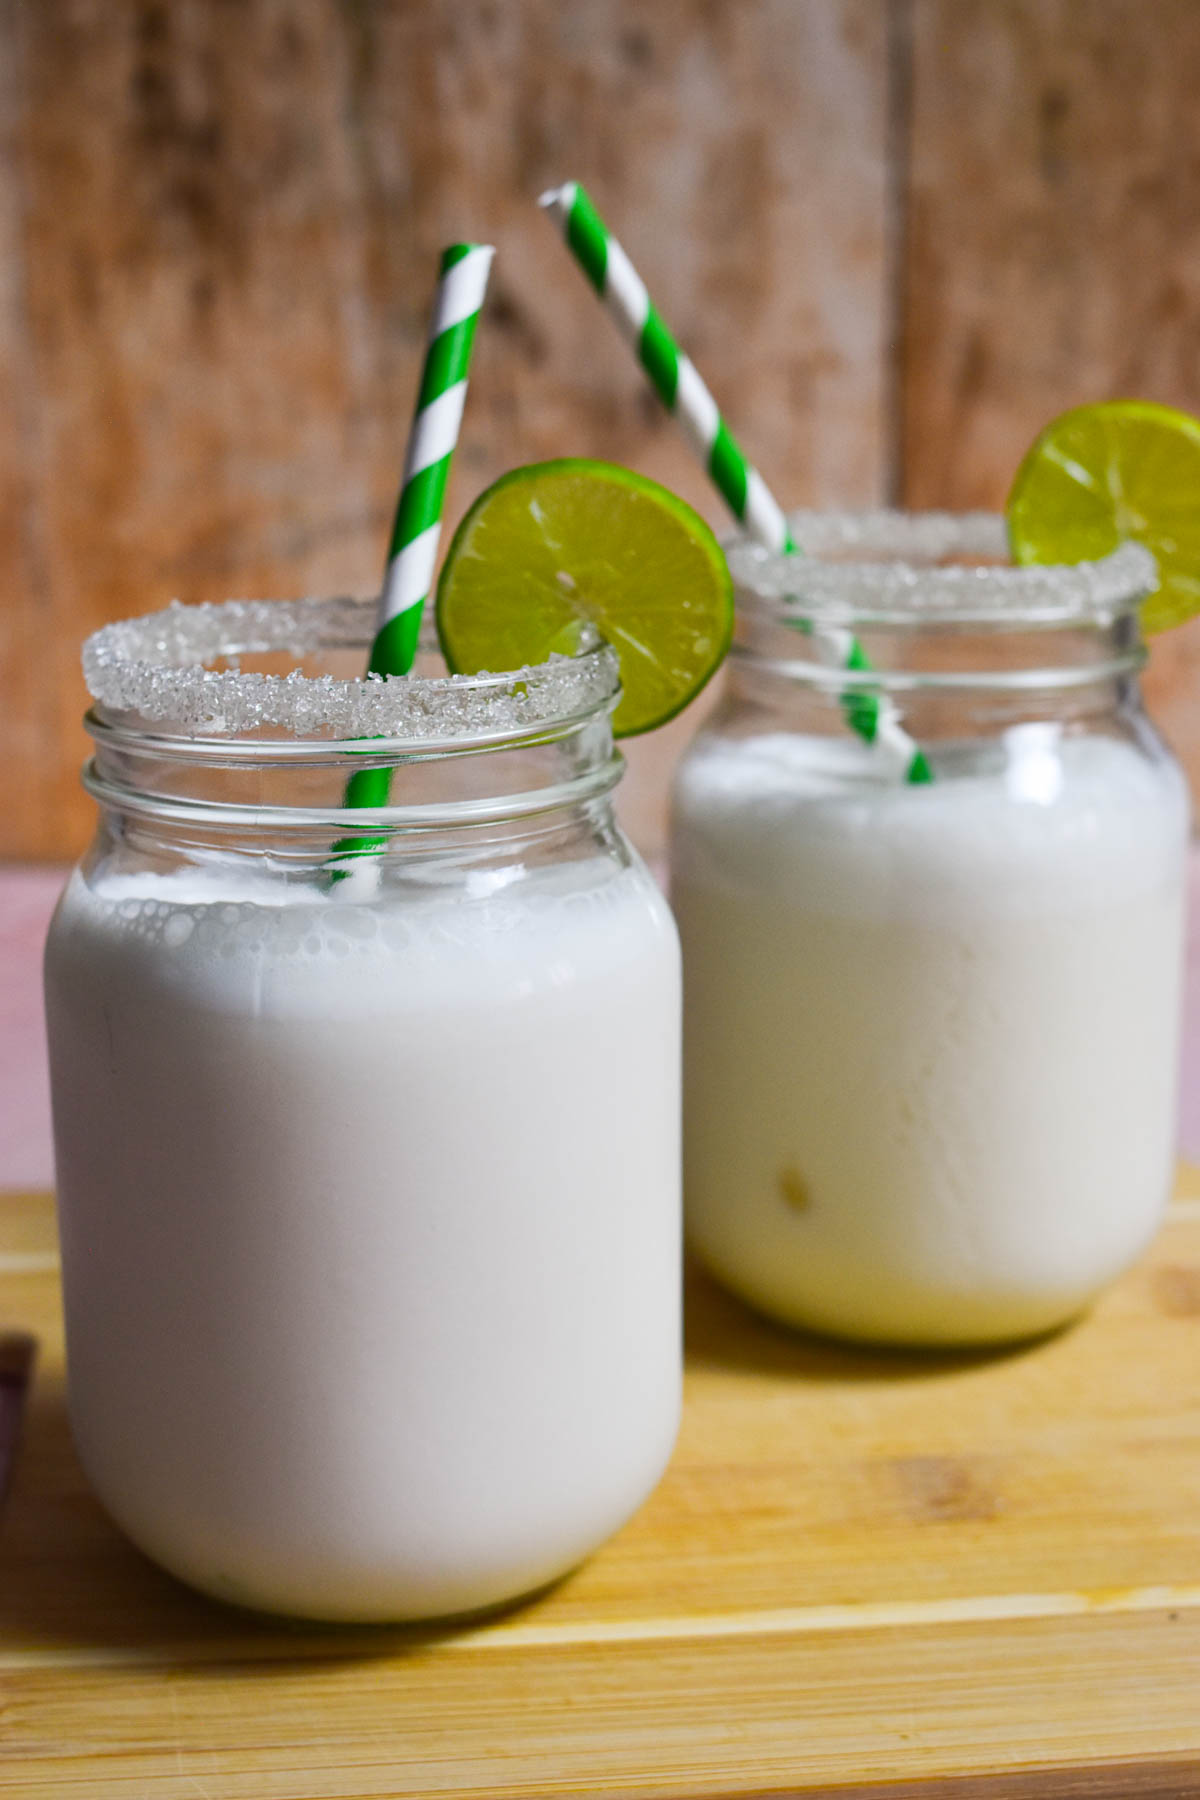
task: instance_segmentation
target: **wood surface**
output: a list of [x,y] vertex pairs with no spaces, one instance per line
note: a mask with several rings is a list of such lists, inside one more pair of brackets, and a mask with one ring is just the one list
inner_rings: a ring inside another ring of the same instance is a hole
[[[488,237],[501,250],[473,365],[470,409],[447,505],[450,520],[507,465],[555,455],[588,454],[629,462],[670,483],[718,520],[720,506],[534,201],[547,184],[585,178],[651,280],[664,312],[718,385],[740,429],[784,492],[826,500],[876,497],[881,436],[887,12],[873,0],[649,6],[626,0],[119,0],[12,0],[0,9],[0,547],[5,596],[0,611],[0,854],[52,857],[80,848],[94,812],[78,788],[81,635],[105,620],[181,598],[372,589],[377,584],[415,390],[437,251],[456,237]],[[625,805],[643,843],[660,836],[665,768],[686,728],[634,749]]]
[[[9,0],[0,10],[0,662],[0,855],[57,858],[80,849],[93,815],[81,791],[79,640],[102,621],[179,598],[371,588],[376,581],[419,362],[433,259],[449,237],[486,234],[501,247],[448,518],[506,465],[580,451],[627,462],[671,483],[720,523],[719,507],[534,204],[538,190],[573,173],[589,182],[773,485],[792,503],[1000,504],[1022,448],[1057,407],[1130,391],[1200,410],[1200,5],[1180,0],[671,0],[198,0]],[[1157,713],[1200,784],[1200,624],[1159,641],[1148,687]],[[696,715],[632,746],[622,812],[644,849],[661,847],[667,776]]]
[[[900,464],[904,502],[913,506],[1001,505],[1018,458],[1045,422],[1068,407],[1108,397],[1137,396],[1200,412],[1200,6],[1193,0],[917,0],[911,6],[904,193],[904,269],[900,306]],[[1200,791],[1200,624],[1199,620],[1155,640],[1145,689],[1151,706]]]
[[67,1437],[53,1218],[45,1195],[0,1199],[0,1330],[38,1345],[12,1490],[0,1522],[0,1795],[245,1800],[421,1795],[922,1796],[927,1800],[1067,1800],[1069,1796],[1200,1795],[1200,1172],[1185,1173],[1165,1227],[1146,1259],[1076,1328],[1005,1354],[928,1357],[866,1353],[784,1333],[754,1318],[696,1272],[689,1278],[687,1399],[679,1448],[662,1486],[627,1528],[580,1570],[534,1603],[460,1629],[346,1630],[285,1626],[223,1610],[176,1586],[123,1542],[87,1493]]

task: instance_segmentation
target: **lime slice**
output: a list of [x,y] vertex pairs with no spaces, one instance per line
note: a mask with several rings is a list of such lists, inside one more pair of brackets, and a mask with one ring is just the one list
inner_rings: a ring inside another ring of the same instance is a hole
[[539,662],[556,652],[574,653],[599,633],[618,654],[623,693],[612,720],[617,736],[635,735],[660,725],[684,708],[714,673],[729,647],[733,623],[732,585],[725,559],[711,530],[689,506],[655,482],[619,466],[577,458],[517,467],[478,498],[454,535],[439,581],[436,620],[443,653],[453,672],[501,671]]
[[1142,608],[1142,629],[1153,634],[1200,613],[1200,421],[1182,412],[1150,402],[1122,400],[1077,408],[1060,416],[1045,428],[1025,457],[1017,473],[1006,508],[1011,551],[1017,563],[1071,563],[1103,557],[1129,538],[1148,546],[1158,561],[1161,587]]

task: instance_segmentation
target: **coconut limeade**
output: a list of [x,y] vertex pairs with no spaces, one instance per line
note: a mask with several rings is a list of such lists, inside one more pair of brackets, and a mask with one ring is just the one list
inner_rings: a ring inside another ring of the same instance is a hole
[[876,1338],[1004,1336],[1037,1330],[1079,1308],[1142,1248],[1158,1221],[1171,1174],[1183,903],[1179,849],[1186,807],[1180,786],[1159,783],[1124,746],[1095,741],[1065,748],[1059,796],[1015,805],[1003,777],[962,779],[919,798],[905,786],[848,798],[833,769],[796,756],[792,739],[698,753],[680,783],[673,895],[686,952],[687,1188],[691,1232],[705,1255],[759,1305],[804,1323]]
[[[88,1475],[115,1518],[143,1549],[198,1587],[248,1605],[327,1618],[380,1619],[461,1612],[525,1593],[569,1569],[622,1523],[655,1484],[672,1449],[679,1407],[678,947],[666,904],[612,822],[608,795],[618,773],[607,722],[617,678],[607,650],[516,678],[336,684],[218,675],[223,733],[182,734],[203,671],[138,665],[168,639],[180,659],[206,635],[238,652],[365,636],[366,611],[309,604],[214,609],[111,628],[89,670],[101,699],[89,785],[102,804],[105,830],[62,899],[47,953],[47,980],[73,1427]],[[395,770],[391,807],[358,816],[385,847],[367,887],[327,877],[348,761],[368,733]]]
[[[677,1402],[675,1104],[670,1025],[676,979],[670,922],[640,873],[537,896],[398,907],[275,902],[235,874],[72,880],[54,935],[51,1021],[71,1322],[72,1411],[80,1452],[101,1497],[135,1541],[186,1578],[225,1597],[301,1612],[357,1616],[453,1612],[533,1588],[576,1561],[632,1511],[658,1476],[674,1436]],[[599,1094],[628,1113],[621,1130],[597,1123]]]
[[[1067,1319],[1137,1255],[1160,1220],[1173,1162],[1187,811],[1184,783],[1138,710],[1124,613],[1146,572],[1139,566],[1078,572],[1056,589],[1045,571],[918,569],[888,588],[886,568],[800,570],[811,602],[848,589],[861,611],[901,607],[910,669],[945,651],[946,613],[993,607],[992,633],[941,656],[946,683],[910,709],[935,768],[931,785],[900,782],[839,726],[838,699],[804,657],[804,637],[755,611],[752,594],[729,701],[683,763],[675,791],[671,889],[685,953],[685,1187],[689,1237],[707,1263],[749,1301],[786,1321],[866,1339],[933,1343],[1019,1337]],[[859,522],[873,552],[997,549],[991,522],[884,521]],[[839,548],[828,521],[809,530],[819,547]],[[1019,635],[1039,608],[1048,614],[1032,644]],[[873,663],[898,655],[877,633]],[[1042,667],[1037,687],[1009,678]]]

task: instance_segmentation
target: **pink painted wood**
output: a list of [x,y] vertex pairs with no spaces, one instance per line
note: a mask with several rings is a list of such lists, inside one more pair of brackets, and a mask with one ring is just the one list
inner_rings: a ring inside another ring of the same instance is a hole
[[[41,995],[41,951],[50,916],[65,873],[57,868],[0,868],[0,1189],[48,1187],[52,1180],[49,1102],[45,1058],[45,1035]],[[1186,1159],[1200,1163],[1200,845],[1193,852],[1191,923],[1181,1085],[1180,1148]]]
[[0,868],[0,1188],[42,1188],[52,1184],[50,1113],[41,982],[41,958],[47,927],[66,873],[64,869],[26,866]]

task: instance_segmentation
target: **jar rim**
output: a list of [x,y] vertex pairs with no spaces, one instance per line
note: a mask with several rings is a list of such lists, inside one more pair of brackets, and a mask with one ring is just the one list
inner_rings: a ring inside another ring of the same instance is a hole
[[[298,657],[323,649],[368,649],[374,635],[377,603],[371,599],[308,597],[290,600],[235,600],[189,604],[174,601],[166,609],[105,625],[85,641],[82,661],[88,691],[104,714],[131,715],[167,738],[230,740],[267,728],[301,741],[317,739],[325,748],[368,737],[390,739],[392,747],[505,742],[612,710],[621,694],[616,654],[604,643],[515,670],[458,675],[339,678],[331,675],[265,674],[206,666],[219,658],[284,651]],[[432,648],[436,641],[427,621],[421,645]]]
[[727,558],[741,601],[762,606],[782,618],[803,618],[819,625],[1048,627],[1112,625],[1158,588],[1157,564],[1145,546],[1127,541],[1103,558],[1071,564],[1011,564],[1003,516],[992,513],[872,509],[860,511],[798,511],[788,516],[792,537],[802,556],[768,551],[740,537],[726,543]]

